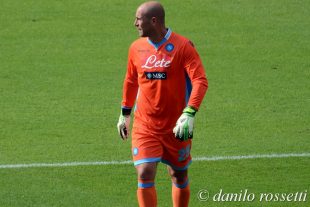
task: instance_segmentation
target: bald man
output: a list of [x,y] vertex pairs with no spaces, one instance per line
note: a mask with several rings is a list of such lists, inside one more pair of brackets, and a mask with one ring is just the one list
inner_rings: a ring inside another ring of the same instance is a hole
[[198,54],[191,41],[184,37],[173,32],[165,26],[165,12],[163,7],[159,2],[151,1],[142,4],[138,7],[134,24],[138,31],[140,38],[132,43],[129,49],[127,71],[124,82],[123,91],[122,109],[117,128],[122,139],[127,139],[130,133],[130,116],[133,106],[135,119],[133,124],[132,137],[132,155],[137,173],[138,185],[137,194],[139,207],[150,207],[157,206],[157,197],[154,183],[158,161],[166,164],[172,181],[172,198],[174,207],[183,207],[188,206],[190,195],[188,176],[188,168],[191,162],[191,157],[190,153],[193,135],[194,118],[208,88],[208,84],[202,63]]

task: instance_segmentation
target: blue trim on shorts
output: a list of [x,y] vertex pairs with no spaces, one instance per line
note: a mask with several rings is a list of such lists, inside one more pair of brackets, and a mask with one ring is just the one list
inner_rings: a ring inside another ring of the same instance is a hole
[[134,166],[135,166],[145,163],[153,162],[157,162],[161,161],[161,157],[156,157],[154,158],[147,158],[135,161],[134,162]]
[[181,184],[173,183],[175,186],[176,187],[182,189],[187,187],[189,183],[189,182],[188,178],[185,183]]
[[192,161],[191,159],[188,164],[186,166],[182,167],[178,167],[170,163],[169,161],[165,160],[161,160],[161,162],[168,165],[174,169],[175,170],[181,170],[179,171],[187,170]]
[[138,182],[138,187],[141,188],[150,188],[154,186],[154,182],[148,183],[142,183]]

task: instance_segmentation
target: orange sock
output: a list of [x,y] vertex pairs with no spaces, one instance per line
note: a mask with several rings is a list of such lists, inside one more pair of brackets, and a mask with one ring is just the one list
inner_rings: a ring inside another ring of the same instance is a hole
[[185,182],[181,184],[177,184],[173,183],[172,186],[172,193],[173,207],[188,207],[190,196],[190,192],[189,183],[187,179]]
[[137,194],[138,199],[139,207],[156,207],[157,205],[157,199],[156,190],[154,185],[154,181],[150,181],[142,180],[139,179],[138,185]]

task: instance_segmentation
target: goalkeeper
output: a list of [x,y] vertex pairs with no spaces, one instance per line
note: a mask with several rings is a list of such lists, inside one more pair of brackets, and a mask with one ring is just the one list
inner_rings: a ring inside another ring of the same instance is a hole
[[193,135],[195,114],[198,110],[208,87],[206,76],[199,56],[193,44],[186,38],[165,27],[165,10],[159,2],[151,1],[140,5],[137,10],[134,24],[138,31],[141,38],[133,42],[129,49],[127,69],[123,87],[123,96],[121,114],[117,125],[120,136],[124,140],[129,137],[130,129],[131,112],[134,111],[134,120],[132,132],[132,155],[137,173],[138,184],[137,193],[138,202],[140,207],[153,207],[157,205],[157,196],[154,183],[158,161],[166,164],[172,181],[172,198],[174,207],[188,206],[190,194],[188,175],[188,168],[191,162],[191,157],[190,153]]

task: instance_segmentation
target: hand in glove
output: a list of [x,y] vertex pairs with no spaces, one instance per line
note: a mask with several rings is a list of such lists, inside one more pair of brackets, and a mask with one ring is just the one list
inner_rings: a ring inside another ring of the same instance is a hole
[[182,114],[178,120],[173,130],[174,133],[176,138],[182,141],[183,141],[194,138],[193,137],[194,119],[194,118],[196,111],[196,110],[189,106],[184,109]]
[[130,133],[130,122],[131,118],[130,115],[131,109],[129,109],[123,108],[118,121],[117,126],[118,132],[122,139],[124,140],[128,138]]

